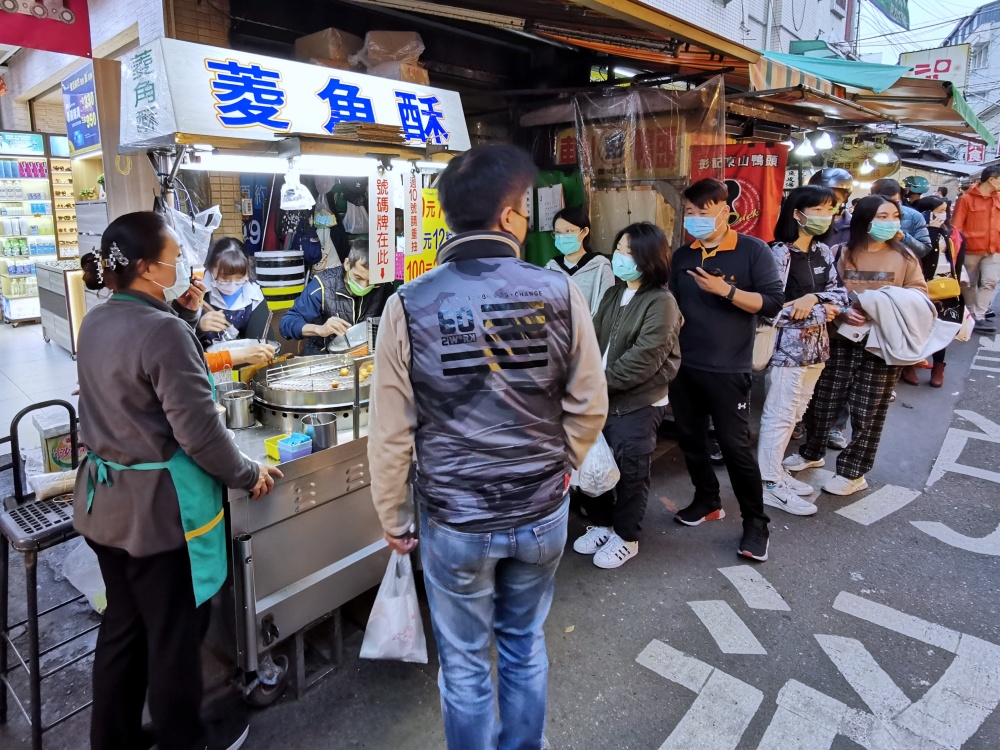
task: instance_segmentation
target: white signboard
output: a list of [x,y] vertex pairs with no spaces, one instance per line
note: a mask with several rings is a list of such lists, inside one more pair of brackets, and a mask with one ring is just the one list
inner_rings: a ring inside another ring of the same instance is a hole
[[545,232],[553,231],[554,216],[564,208],[564,201],[562,184],[537,189],[538,203],[538,231]]
[[899,64],[913,68],[909,75],[915,77],[939,80],[951,82],[960,89],[964,91],[968,83],[970,48],[969,44],[957,45],[904,53],[900,55]]
[[158,139],[178,132],[198,136],[216,136],[269,141],[291,134],[331,135],[339,123],[370,123],[400,127],[409,145],[438,144],[460,152],[471,148],[459,93],[425,86],[227,49],[162,38],[126,54],[122,61],[122,148],[141,149]]
[[369,269],[370,283],[375,284],[390,282],[395,279],[395,250],[396,242],[394,194],[390,172],[386,171],[381,173],[375,171],[369,179]]
[[969,141],[967,145],[966,162],[976,164],[985,162],[985,156],[986,146],[981,143]]

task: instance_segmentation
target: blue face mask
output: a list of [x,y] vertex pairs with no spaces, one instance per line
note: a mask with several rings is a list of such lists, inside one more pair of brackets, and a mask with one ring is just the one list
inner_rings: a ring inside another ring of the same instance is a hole
[[563,255],[569,255],[574,253],[580,249],[581,244],[577,234],[554,234],[554,241],[556,249]]
[[716,225],[718,217],[692,216],[686,216],[684,219],[684,227],[686,232],[697,239],[704,239],[715,233],[716,229]]
[[899,220],[876,220],[871,222],[868,233],[871,238],[877,241],[887,241],[895,236],[900,229],[901,224]]
[[615,252],[612,257],[612,269],[615,276],[624,281],[634,281],[639,279],[642,275],[632,257]]

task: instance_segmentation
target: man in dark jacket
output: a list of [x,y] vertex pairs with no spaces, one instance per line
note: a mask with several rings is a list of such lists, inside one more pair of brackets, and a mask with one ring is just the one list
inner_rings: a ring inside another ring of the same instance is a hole
[[[437,267],[403,286],[387,303],[377,339],[369,430],[372,497],[390,546],[403,555],[417,546],[412,534],[414,502],[407,499],[406,486],[412,460],[417,461],[412,495],[420,510],[420,548],[432,624],[439,651],[441,701],[448,750],[538,747],[543,744],[548,669],[543,628],[553,598],[554,578],[567,538],[569,470],[583,461],[607,417],[607,388],[588,304],[579,288],[560,272],[539,269],[519,259],[529,225],[525,194],[535,184],[535,168],[526,152],[511,146],[478,147],[453,159],[439,180],[440,199],[448,225],[458,233],[439,250]],[[499,728],[496,722],[490,651],[494,636],[499,653]]]
[[749,421],[752,356],[757,314],[773,319],[784,302],[783,284],[769,247],[758,239],[736,233],[728,227],[728,190],[724,182],[707,178],[691,185],[684,193],[685,229],[695,240],[674,253],[671,286],[685,321],[680,333],[681,367],[669,390],[678,437],[695,490],[693,502],[674,516],[679,523],[695,527],[705,521],[724,518],[720,496],[720,486],[711,462],[708,430],[711,419],[743,517],[743,532],[738,554],[762,562],[768,557],[768,517],[764,512],[761,474],[750,436]]
[[307,339],[304,354],[324,354],[331,338],[344,333],[352,326],[369,319],[381,316],[387,300],[395,291],[391,283],[373,285],[369,284],[368,251],[367,242],[356,242],[342,266],[324,269],[314,276],[292,307],[282,317],[279,326],[280,334],[290,340]]

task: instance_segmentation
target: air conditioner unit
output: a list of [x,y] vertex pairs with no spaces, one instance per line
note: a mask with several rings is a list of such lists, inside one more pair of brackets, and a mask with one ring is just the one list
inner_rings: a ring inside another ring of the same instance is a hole
[[831,10],[832,14],[839,18],[845,18],[847,13],[848,0],[831,0]]

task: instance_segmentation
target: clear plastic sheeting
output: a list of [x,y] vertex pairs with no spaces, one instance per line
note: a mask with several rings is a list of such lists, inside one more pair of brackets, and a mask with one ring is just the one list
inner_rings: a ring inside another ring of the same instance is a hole
[[725,123],[723,78],[715,77],[703,85],[688,91],[635,87],[606,89],[594,94],[576,96],[573,102],[578,158],[593,226],[593,243],[598,251],[611,253],[614,234],[636,221],[652,221],[662,228],[675,243],[681,242],[681,192],[690,181],[693,153],[701,160],[708,159],[720,179],[724,178],[725,152]]

